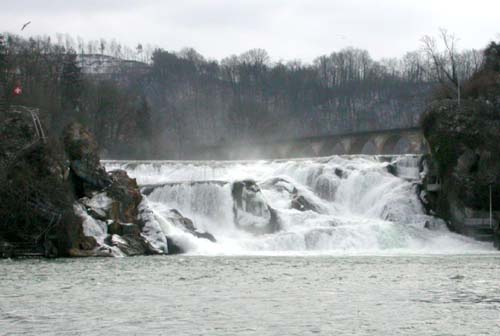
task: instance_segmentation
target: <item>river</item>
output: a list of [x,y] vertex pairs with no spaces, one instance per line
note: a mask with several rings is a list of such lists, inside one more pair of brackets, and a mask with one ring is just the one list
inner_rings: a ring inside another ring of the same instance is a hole
[[[388,157],[359,156],[277,161],[207,162],[182,162],[162,161],[134,162],[106,161],[107,169],[124,168],[143,188],[157,235],[168,235],[186,254],[127,258],[0,260],[0,335],[261,335],[497,335],[500,331],[500,259],[490,243],[481,243],[449,231],[443,221],[427,214],[420,200],[422,196],[419,186],[422,174],[420,156]],[[198,230],[211,233],[216,241],[195,237],[171,220],[172,209],[191,219]],[[103,230],[90,220],[83,230],[102,241]]]
[[500,330],[500,259],[495,254],[474,255],[351,256],[337,257],[328,256],[286,257],[239,256],[235,257],[170,256],[96,259],[29,260],[19,261],[0,260],[0,335],[297,335],[497,335]]

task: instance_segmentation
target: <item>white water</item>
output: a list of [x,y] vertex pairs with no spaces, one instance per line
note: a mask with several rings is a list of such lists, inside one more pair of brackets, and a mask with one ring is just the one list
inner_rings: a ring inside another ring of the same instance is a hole
[[[106,162],[107,170],[124,169],[142,185],[167,184],[156,188],[147,198],[147,203],[154,213],[164,233],[191,254],[385,254],[470,253],[490,251],[490,244],[479,243],[468,238],[449,232],[442,221],[426,215],[417,195],[416,188],[419,179],[418,156],[402,156],[391,158],[399,177],[389,174],[386,160],[372,156],[333,156],[335,157],[283,161],[197,162],[154,161],[148,162]],[[231,182],[253,178],[261,188],[264,201],[276,210],[279,219],[280,231],[271,234],[255,235],[242,230],[234,224],[231,191]],[[198,230],[211,232],[217,240],[216,244],[196,237],[183,231],[165,219],[170,209],[177,209],[186,217],[192,219]],[[292,209],[290,191],[295,188],[315,207],[316,211],[301,211]],[[425,223],[432,224],[433,230],[424,228]]]

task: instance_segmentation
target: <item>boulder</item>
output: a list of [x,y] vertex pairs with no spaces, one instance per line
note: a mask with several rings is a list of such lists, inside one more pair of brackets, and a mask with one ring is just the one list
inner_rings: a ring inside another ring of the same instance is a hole
[[319,212],[316,206],[312,203],[307,200],[303,195],[295,194],[292,199],[291,204],[291,208],[301,211],[310,211]]
[[105,241],[109,245],[118,247],[124,254],[128,256],[147,255],[158,254],[157,250],[153,247],[144,239],[139,235],[119,235],[113,234]]
[[266,202],[259,187],[255,181],[251,180],[235,181],[232,185],[233,211],[235,224],[240,228],[246,231],[256,234],[263,234],[275,232],[279,229],[276,213]]
[[262,183],[263,189],[272,189],[277,191],[281,193],[286,193],[290,198],[290,208],[295,209],[301,211],[312,211],[320,213],[320,209],[311,201],[305,196],[301,194],[297,188],[289,181],[280,177],[267,180]]
[[[171,221],[173,224],[187,232],[199,238],[203,238],[211,241],[216,242],[215,237],[211,233],[204,231],[198,230],[195,226],[192,220],[188,218],[183,216],[179,211],[175,209],[171,209],[167,215],[167,219]],[[172,240],[169,244],[173,244]],[[169,247],[169,254],[171,251]]]

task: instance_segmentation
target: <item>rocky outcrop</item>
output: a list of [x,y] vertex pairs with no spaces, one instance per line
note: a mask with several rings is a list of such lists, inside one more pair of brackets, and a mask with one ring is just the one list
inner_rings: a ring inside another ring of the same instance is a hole
[[97,144],[92,134],[82,125],[74,123],[65,128],[63,132],[63,146],[55,139],[45,139],[37,136],[30,109],[17,107],[7,113],[1,125],[0,152],[1,176],[0,201],[0,240],[3,246],[29,246],[35,252],[47,250],[43,254],[54,256],[86,257],[91,256],[137,255],[167,253],[166,239],[152,216],[147,217],[142,195],[136,181],[128,176],[125,171],[106,172],[99,160]]
[[[162,251],[161,246],[156,246],[143,235],[143,230],[147,223],[140,215],[140,206],[143,198],[136,180],[129,177],[125,171],[121,170],[106,172],[100,163],[97,144],[93,136],[86,128],[79,124],[73,122],[63,132],[63,139],[68,159],[70,160],[70,178],[76,195],[82,197],[77,200],[83,207],[86,213],[85,215],[80,214],[81,217],[90,216],[93,221],[104,223],[99,234],[103,239],[95,244],[99,246],[94,250],[99,257],[107,247],[115,247],[124,254],[128,256],[156,254],[167,252],[165,247]],[[72,252],[81,257],[81,253]]]
[[81,219],[73,213],[73,205],[75,198],[67,179],[67,170],[64,163],[64,155],[56,140],[44,140],[38,136],[34,125],[30,109],[21,107],[16,107],[7,112],[1,126],[0,155],[1,172],[0,181],[0,216],[2,220],[0,224],[0,237],[7,241],[15,243],[28,243],[36,247],[51,246],[49,254],[53,255],[56,248],[58,255],[67,255],[70,249],[94,249],[94,242],[83,235]]
[[434,102],[429,108],[423,121],[424,134],[429,144],[432,156],[441,184],[439,192],[428,193],[426,197],[432,208],[439,216],[448,220],[452,229],[459,232],[466,233],[464,226],[464,218],[478,216],[478,213],[486,213],[489,209],[489,189],[491,184],[493,211],[500,211],[500,99],[495,102],[480,98],[476,99],[463,100],[459,107],[456,101],[446,100]]

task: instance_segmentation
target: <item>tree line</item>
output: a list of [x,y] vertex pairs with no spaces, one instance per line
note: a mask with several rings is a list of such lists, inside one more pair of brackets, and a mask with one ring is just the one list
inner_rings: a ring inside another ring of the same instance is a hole
[[[104,151],[104,155],[121,156],[125,155],[138,156],[146,156],[151,154],[152,129],[150,107],[144,93],[131,86],[124,86],[118,81],[106,78],[101,80],[83,75],[76,51],[71,47],[54,43],[47,38],[25,39],[12,35],[0,35],[0,100],[3,100],[5,105],[24,105],[39,108],[41,116],[52,134],[58,134],[69,121],[78,121],[89,127],[95,134]],[[12,93],[15,86],[21,86],[23,94],[17,96]]]
[[[208,145],[221,145],[231,142],[271,141],[344,132],[409,127],[417,126],[422,112],[433,88],[444,79],[445,71],[453,67],[459,82],[468,79],[482,64],[482,54],[475,50],[457,51],[456,46],[440,49],[436,40],[423,40],[423,49],[405,54],[402,58],[374,60],[365,49],[348,48],[318,57],[311,64],[298,61],[273,61],[265,50],[255,49],[217,61],[205,58],[194,49],[188,48],[175,52],[158,48],[145,52],[140,43],[134,51],[118,44],[76,41],[69,38],[53,41],[48,38],[25,39],[9,34],[4,34],[0,52],[0,72],[5,100],[40,107],[51,129],[58,130],[69,120],[77,119],[90,127],[109,157],[145,157],[178,158],[187,157],[197,148]],[[146,63],[147,71],[134,71],[130,66],[111,75],[88,71],[81,60],[90,55],[109,55],[121,65],[123,57]],[[16,81],[21,81],[25,94],[13,98],[9,91]],[[128,50],[129,57],[121,51]]]

